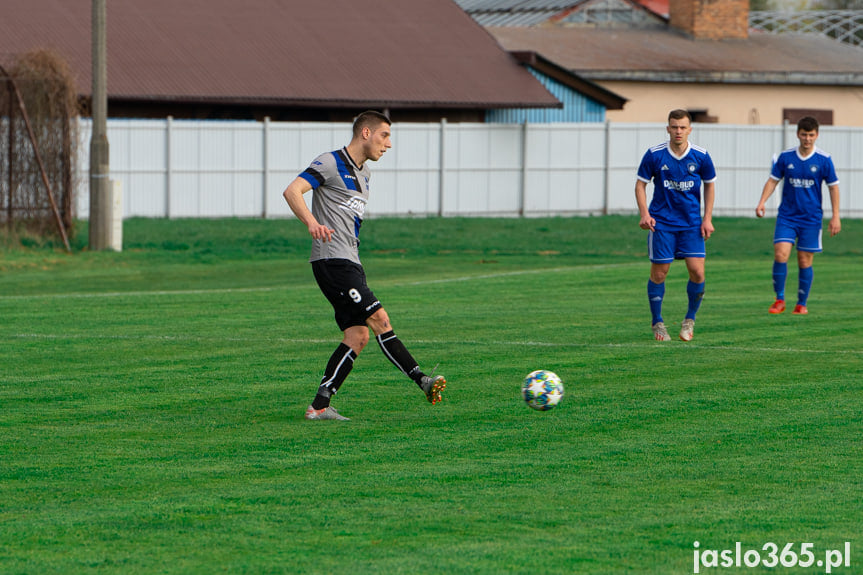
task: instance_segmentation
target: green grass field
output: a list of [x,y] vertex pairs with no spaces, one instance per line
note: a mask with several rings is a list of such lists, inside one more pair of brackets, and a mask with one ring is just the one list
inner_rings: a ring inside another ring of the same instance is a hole
[[[43,245],[0,249],[0,574],[144,573],[533,574],[669,574],[694,572],[695,554],[735,548],[737,541],[770,563],[769,546],[812,544],[811,567],[701,568],[702,573],[825,573],[827,552],[851,546],[850,566],[833,567],[832,573],[863,573],[863,221],[848,220],[817,258],[809,316],[770,316],[773,220],[719,219],[708,245],[707,290],[692,342],[653,342],[645,288],[648,268],[644,233],[632,217],[562,219],[378,219],[365,222],[361,249],[370,285],[384,304],[400,337],[427,371],[437,364],[449,382],[443,403],[435,407],[369,343],[333,404],[352,422],[306,422],[302,416],[340,335],[310,273],[306,229],[296,221],[126,221],[123,253],[82,252],[87,230],[79,230],[72,256]],[[558,372],[567,387],[562,405],[546,414],[528,409],[519,397],[522,377],[540,367]],[[685,266],[676,262],[670,272],[663,314],[673,328],[686,310]],[[791,265],[788,292],[796,291],[796,266]]]

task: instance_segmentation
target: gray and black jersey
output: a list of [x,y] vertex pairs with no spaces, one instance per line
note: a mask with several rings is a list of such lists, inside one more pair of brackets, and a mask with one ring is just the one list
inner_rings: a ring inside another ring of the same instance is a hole
[[330,241],[313,240],[310,261],[326,259],[345,259],[360,264],[358,250],[360,229],[369,195],[370,170],[367,163],[360,169],[348,155],[346,148],[340,150],[321,154],[298,176],[309,182],[313,190],[312,213],[319,223],[335,230]]

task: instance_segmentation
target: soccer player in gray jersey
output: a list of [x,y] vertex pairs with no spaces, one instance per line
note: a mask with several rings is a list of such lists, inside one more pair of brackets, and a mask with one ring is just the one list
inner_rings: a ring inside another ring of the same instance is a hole
[[[394,332],[387,313],[368,286],[358,251],[360,229],[369,195],[370,170],[367,161],[377,161],[391,146],[391,123],[386,115],[368,110],[355,119],[351,142],[340,150],[322,154],[286,188],[283,194],[293,213],[306,225],[313,240],[310,260],[315,278],[322,292],[334,308],[336,321],[343,334],[343,339],[328,361],[315,398],[304,415],[310,420],[347,419],[330,406],[331,397],[336,393],[352,369],[353,363],[368,342],[370,328],[385,356],[400,370],[415,382],[433,405],[439,402],[447,381],[443,376],[426,375]],[[302,195],[314,189],[311,212]]]

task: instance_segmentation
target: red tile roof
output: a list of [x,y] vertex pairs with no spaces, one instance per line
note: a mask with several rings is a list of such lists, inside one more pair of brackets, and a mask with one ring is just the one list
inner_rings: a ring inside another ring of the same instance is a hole
[[[108,99],[209,102],[303,106],[324,104],[335,107],[395,107],[490,108],[559,106],[559,102],[482,28],[450,0],[112,0],[107,3]],[[13,54],[49,46],[66,58],[74,71],[80,94],[89,95],[91,87],[90,36],[91,0],[13,0],[5,2],[0,25],[0,61],[8,64]]]
[[667,18],[669,17],[669,0],[633,0],[637,3],[643,6],[655,14]]

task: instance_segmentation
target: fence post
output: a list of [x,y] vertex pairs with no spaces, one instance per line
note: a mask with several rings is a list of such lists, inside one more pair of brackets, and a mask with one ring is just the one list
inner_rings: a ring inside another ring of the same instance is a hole
[[527,173],[528,167],[528,147],[527,143],[528,139],[528,121],[526,116],[522,126],[522,148],[521,183],[519,192],[518,213],[519,217],[525,217],[525,209],[528,177]]
[[603,164],[603,207],[602,211],[603,215],[608,215],[610,199],[610,191],[609,187],[610,183],[610,168],[609,164],[610,160],[610,132],[611,134],[610,122],[606,119],[604,129],[605,140]]
[[446,149],[445,140],[447,121],[445,117],[443,117],[440,122],[439,161],[439,192],[438,217],[442,217],[444,213],[445,176],[446,164],[445,160],[446,154]]
[[173,116],[169,115],[166,119],[165,152],[166,179],[165,184],[165,219],[171,219],[171,192],[172,170],[171,150],[172,132]]
[[270,127],[270,117],[265,115],[263,122],[262,165],[263,171],[262,178],[263,182],[262,199],[262,218],[267,220],[268,214],[268,202],[270,182],[269,149]]
[[[781,127],[781,147],[778,153],[780,153],[789,148],[788,141],[788,131],[790,124],[788,118],[784,118]],[[772,202],[778,213],[778,208],[781,202],[782,190],[778,190],[772,195]],[[783,181],[782,188],[784,189],[785,184]]]

